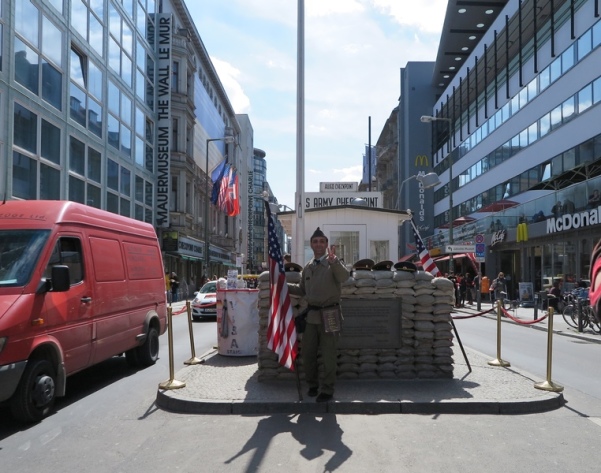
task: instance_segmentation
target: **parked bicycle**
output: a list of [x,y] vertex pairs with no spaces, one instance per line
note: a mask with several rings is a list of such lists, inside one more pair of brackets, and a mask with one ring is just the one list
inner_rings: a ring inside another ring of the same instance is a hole
[[580,303],[582,315],[582,329],[589,327],[596,333],[601,333],[601,324],[599,320],[595,315],[590,304],[588,297],[588,290],[584,291],[576,291],[566,296],[567,305],[565,307],[562,313],[565,322],[570,326],[574,328],[578,328],[579,318],[578,303]]

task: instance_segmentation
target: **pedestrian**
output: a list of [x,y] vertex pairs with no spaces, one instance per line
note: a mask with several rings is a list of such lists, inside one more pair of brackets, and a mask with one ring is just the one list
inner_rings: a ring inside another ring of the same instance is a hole
[[485,275],[483,275],[481,281],[480,286],[481,296],[484,295],[488,295],[489,301],[492,301],[492,296],[490,290],[490,282],[489,278]]
[[170,283],[172,300],[170,301],[173,303],[178,301],[178,297],[179,279],[176,273],[175,272],[171,272]]
[[466,274],[461,274],[459,278],[460,296],[460,307],[464,307],[465,305],[467,293],[467,281]]
[[474,281],[471,273],[468,272],[465,277],[466,281],[466,285],[467,301],[468,305],[473,305],[473,302],[475,298],[475,292]]
[[458,308],[460,307],[460,297],[459,286],[457,278],[454,273],[450,273],[448,277],[449,280],[452,281],[454,290],[455,303],[455,307]]
[[165,271],[165,285],[166,297],[168,301],[169,303],[170,301],[169,300],[171,296],[171,282],[170,273],[167,271]]
[[[310,239],[310,245],[314,255],[302,270],[300,284],[289,284],[290,293],[304,297],[308,305],[305,330],[302,336],[301,351],[306,381],[309,388],[307,395],[311,397],[316,397],[316,402],[327,402],[333,397],[337,370],[337,353],[338,333],[327,332],[322,315],[323,309],[340,309],[341,291],[341,284],[349,279],[350,273],[337,257],[335,245],[329,247],[328,239],[318,226]],[[323,377],[320,382],[318,371],[318,353],[321,353],[321,361],[323,365]]]
[[501,300],[504,309],[504,301],[507,297],[507,281],[503,272],[499,272],[498,276],[493,282],[491,288],[494,293],[495,300]]
[[551,287],[548,292],[548,306],[553,308],[557,312],[561,295],[561,288],[562,280],[556,278],[553,282]]

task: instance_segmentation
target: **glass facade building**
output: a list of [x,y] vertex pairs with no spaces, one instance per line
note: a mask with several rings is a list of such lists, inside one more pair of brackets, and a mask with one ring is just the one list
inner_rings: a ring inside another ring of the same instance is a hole
[[[208,204],[209,173],[224,159],[237,166],[236,146],[223,138],[229,129],[236,139],[240,130],[232,107],[185,5],[182,0],[21,0],[0,3],[0,170],[0,194],[7,199],[31,199],[72,200],[153,224],[164,243],[165,268],[174,271],[194,289],[203,274],[225,273],[234,263],[241,242],[237,237],[242,217],[229,217]],[[206,268],[203,247],[205,231],[209,229],[211,264]]]
[[[536,289],[541,289],[543,278],[560,277],[567,288],[588,276],[591,247],[601,236],[598,196],[601,174],[601,143],[598,124],[601,117],[601,27],[599,3],[593,0],[555,1],[527,1],[486,2],[472,6],[450,1],[433,79],[438,98],[428,113],[435,118],[431,125],[433,168],[443,183],[434,190],[434,228],[428,244],[443,266],[448,258],[439,242],[473,243],[479,234],[485,238],[484,271],[490,278],[502,270],[511,277],[511,297],[517,297],[517,282],[533,282]],[[467,255],[459,255],[459,271],[474,271],[476,267]],[[467,51],[463,54],[443,55],[439,52],[453,49]],[[456,26],[475,23],[460,31]]]

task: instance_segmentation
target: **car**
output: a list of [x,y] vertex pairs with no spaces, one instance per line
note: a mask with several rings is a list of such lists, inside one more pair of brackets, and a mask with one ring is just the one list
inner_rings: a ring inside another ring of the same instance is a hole
[[204,317],[216,317],[217,313],[216,308],[216,299],[217,281],[209,281],[196,293],[191,305],[192,307],[192,318],[195,320],[199,320]]

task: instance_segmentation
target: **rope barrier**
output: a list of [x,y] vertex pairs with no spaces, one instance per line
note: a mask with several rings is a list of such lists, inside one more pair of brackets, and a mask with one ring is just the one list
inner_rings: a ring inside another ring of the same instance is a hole
[[542,322],[543,321],[549,316],[549,312],[547,312],[541,317],[535,320],[531,321],[525,321],[521,319],[513,317],[505,308],[501,308],[502,314],[509,318],[515,322],[522,325],[531,325]]
[[178,315],[183,313],[187,311],[187,308],[185,304],[181,309],[172,313],[174,315]]
[[453,315],[452,318],[456,320],[473,318],[481,316],[494,312],[494,307],[490,309],[489,310],[480,312],[475,314],[465,315],[460,315],[462,316],[457,315]]

